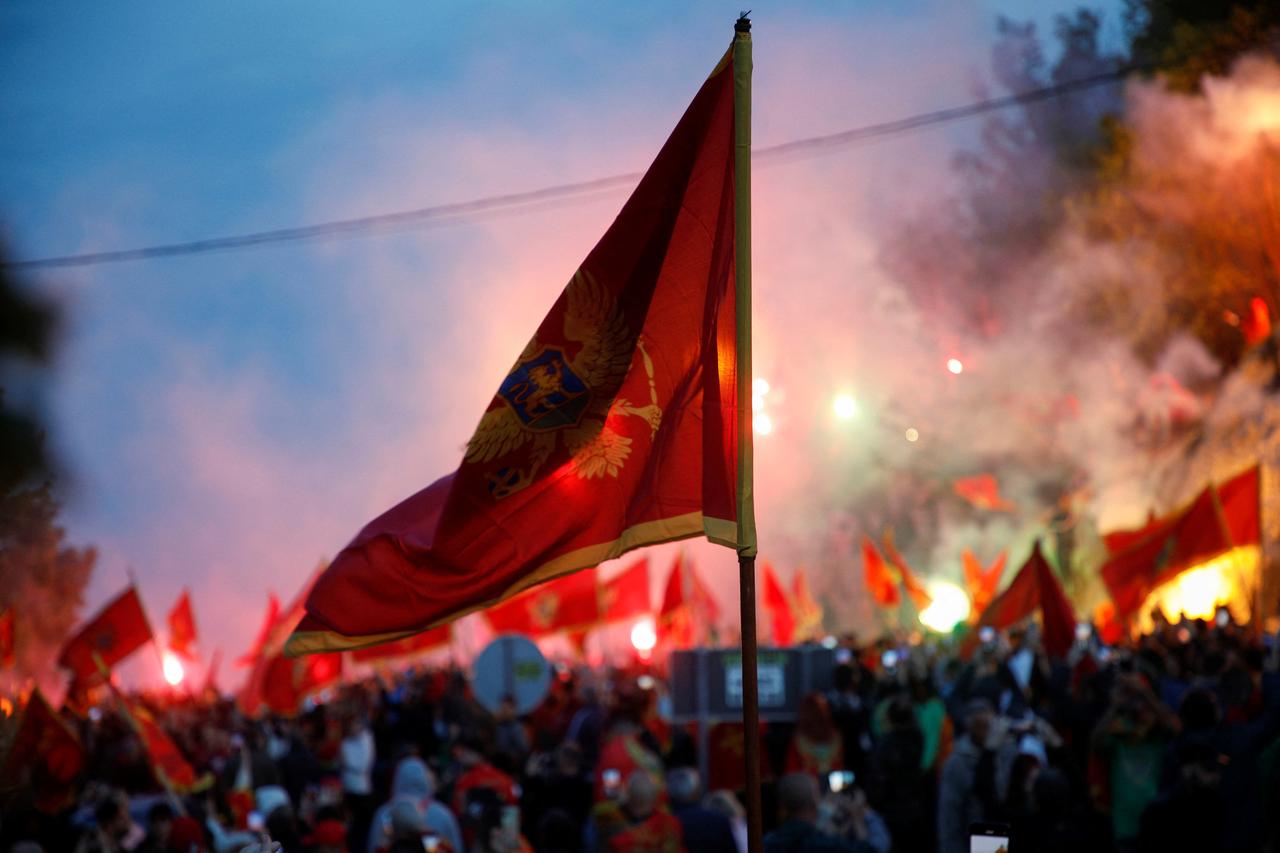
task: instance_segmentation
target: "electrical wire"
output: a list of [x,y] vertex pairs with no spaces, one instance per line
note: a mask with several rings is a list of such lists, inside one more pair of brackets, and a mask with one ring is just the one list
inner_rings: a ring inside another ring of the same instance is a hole
[[[234,235],[124,249],[55,256],[6,262],[2,266],[13,271],[30,271],[89,266],[230,251],[266,245],[348,237],[415,227],[426,227],[477,218],[482,214],[520,214],[567,202],[587,200],[612,191],[632,186],[644,175],[639,171],[562,184],[527,191],[493,195],[462,202],[433,205],[419,208]],[[762,165],[821,156],[841,148],[969,119],[986,113],[1042,101],[1120,81],[1133,72],[1143,70],[1143,66],[1129,65],[1111,71],[1023,92],[828,134],[813,136],[755,149],[752,157]]]

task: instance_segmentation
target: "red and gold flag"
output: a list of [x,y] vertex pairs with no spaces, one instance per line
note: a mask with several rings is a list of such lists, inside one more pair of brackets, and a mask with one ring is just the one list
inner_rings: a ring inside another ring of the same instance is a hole
[[822,632],[823,611],[811,593],[806,571],[803,567],[798,567],[793,575],[792,599],[795,607],[796,619],[795,638],[798,643],[817,638]]
[[75,803],[77,790],[76,782],[86,765],[86,753],[76,733],[49,705],[38,688],[32,692],[24,710],[4,761],[0,766],[0,791],[24,790],[31,793],[35,809],[50,814],[59,812]]
[[280,603],[275,593],[269,593],[267,610],[259,630],[249,650],[235,661],[236,667],[244,667],[253,666],[259,657],[272,629],[280,617]]
[[897,607],[901,600],[899,589],[896,581],[872,540],[864,535],[862,542],[862,553],[865,585],[876,605],[882,607]]
[[752,498],[749,259],[749,192],[736,189],[735,176],[746,182],[749,157],[746,69],[740,69],[742,103],[735,103],[734,59],[730,50],[705,82],[615,221],[580,265],[499,386],[469,442],[457,469],[370,522],[336,558],[309,596],[306,616],[288,645],[292,654],[358,647],[412,634],[506,599],[542,582],[592,566],[644,545],[701,536],[753,556],[756,543]]
[[168,614],[167,621],[169,631],[168,646],[170,650],[190,660],[194,660],[195,656],[194,646],[197,640],[196,625],[188,591],[184,589],[180,597]]
[[647,557],[642,557],[634,562],[619,574],[599,585],[599,607],[602,623],[612,623],[626,621],[648,615],[652,612],[650,593],[649,564]]
[[181,752],[170,736],[154,717],[150,710],[139,702],[129,699],[112,685],[111,690],[122,713],[140,739],[148,757],[151,768],[156,778],[166,790],[181,794],[185,794],[204,790],[213,782],[208,774],[197,776],[195,769]]
[[953,486],[954,492],[976,508],[1000,512],[1011,512],[1016,510],[1016,506],[1001,496],[996,478],[988,472],[955,480]]
[[884,553],[891,565],[898,571],[903,589],[917,611],[923,611],[931,605],[932,599],[925,586],[915,575],[902,555],[897,550],[892,531],[886,531],[882,539]]
[[595,569],[565,576],[539,586],[485,611],[484,616],[496,633],[519,633],[531,636],[544,636],[562,631],[583,629],[593,626],[599,622],[599,602]]
[[1007,588],[989,604],[979,617],[978,626],[1000,629],[1009,627],[1040,610],[1042,620],[1042,642],[1047,653],[1054,658],[1065,658],[1074,641],[1075,615],[1052,568],[1044,557],[1037,541],[1031,554]]
[[85,684],[97,683],[104,679],[102,668],[109,669],[143,645],[152,640],[152,633],[135,587],[130,586],[101,610],[90,622],[82,627],[64,646],[59,657],[59,665],[73,673],[75,679]]
[[0,667],[11,668],[16,664],[16,646],[15,617],[12,608],[6,608],[0,614]]
[[783,647],[790,646],[794,641],[796,622],[793,606],[784,588],[778,579],[770,563],[764,562],[761,567],[761,580],[762,610],[769,620],[773,645]]

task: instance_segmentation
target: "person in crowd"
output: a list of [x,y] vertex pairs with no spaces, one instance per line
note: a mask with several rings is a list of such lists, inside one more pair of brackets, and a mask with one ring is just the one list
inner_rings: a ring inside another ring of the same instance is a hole
[[777,793],[781,824],[764,838],[764,853],[796,853],[801,850],[813,853],[872,853],[876,849],[864,840],[852,841],[828,834],[819,827],[821,797],[817,780],[811,772],[789,773],[779,781]]
[[162,801],[153,805],[147,812],[146,836],[138,850],[142,853],[165,853],[169,850],[171,834],[175,815],[173,808],[168,802]]
[[[414,755],[401,760],[396,768],[390,791],[390,798],[374,813],[365,849],[370,853],[380,853],[392,845],[391,810],[405,802],[419,813],[425,831],[440,839],[439,853],[463,853],[464,849],[462,832],[455,814],[435,797],[436,785],[434,775],[422,760]],[[360,850],[360,839],[353,839],[352,846]]]
[[676,768],[667,776],[667,788],[673,814],[680,823],[685,847],[698,853],[736,853],[737,846],[729,818],[721,812],[702,806],[702,784],[698,772],[691,768]]
[[372,772],[376,757],[375,740],[362,713],[353,711],[347,719],[345,736],[340,743],[340,768],[345,804],[351,819],[351,835],[358,839],[367,837],[373,808]]
[[994,801],[994,752],[987,747],[993,731],[994,711],[991,702],[984,698],[974,698],[965,706],[964,735],[956,741],[955,747],[943,767],[938,796],[938,850],[942,853],[965,853],[969,850],[970,824],[985,821]]
[[625,791],[621,804],[623,825],[608,838],[607,849],[610,853],[681,853],[685,850],[681,822],[660,804],[661,790],[649,773],[643,770],[636,770],[627,777]]
[[894,848],[901,853],[933,851],[935,833],[930,806],[932,796],[923,761],[924,739],[913,704],[906,694],[898,694],[890,700],[885,716],[884,730],[875,743],[866,776],[865,788],[869,801],[882,816],[894,841]]
[[746,812],[741,802],[733,792],[721,789],[709,793],[706,798],[705,803],[708,809],[722,814],[729,820],[738,853],[747,853],[748,847],[748,829]]
[[823,776],[844,766],[844,759],[841,733],[836,728],[826,697],[821,692],[812,692],[802,698],[797,715],[796,728],[787,753],[785,767],[786,773],[803,772]]
[[553,754],[544,756],[528,768],[523,789],[522,810],[528,826],[537,828],[545,815],[552,811],[563,813],[579,827],[583,826],[589,817],[593,802],[593,787],[585,773],[581,748],[575,741],[567,740],[556,747]]
[[860,690],[864,681],[861,667],[851,655],[850,660],[837,664],[832,675],[833,687],[826,695],[833,721],[840,734],[845,767],[860,777],[865,775],[873,746],[870,716],[866,701]]

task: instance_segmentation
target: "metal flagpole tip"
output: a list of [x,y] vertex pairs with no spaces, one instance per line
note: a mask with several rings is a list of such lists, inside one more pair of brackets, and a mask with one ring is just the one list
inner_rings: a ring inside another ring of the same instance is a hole
[[735,32],[742,33],[749,33],[751,28],[751,22],[749,17],[751,10],[741,12],[735,24]]

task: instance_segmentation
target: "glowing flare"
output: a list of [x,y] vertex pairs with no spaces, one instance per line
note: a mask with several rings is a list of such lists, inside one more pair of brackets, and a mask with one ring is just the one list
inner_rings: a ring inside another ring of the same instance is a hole
[[834,399],[832,404],[835,415],[842,420],[847,420],[851,419],[857,415],[859,410],[858,404],[855,398],[848,394],[839,394]]
[[926,586],[931,599],[930,605],[919,614],[919,621],[929,629],[942,633],[948,633],[959,623],[968,618],[970,611],[970,602],[964,591],[954,583],[944,580],[936,579],[928,582]]
[[916,442],[919,438],[919,432],[914,428],[907,428],[904,433],[905,439],[909,442]]
[[963,363],[957,358],[949,358],[946,365],[948,371],[953,374],[958,375],[962,373],[964,368]]
[[642,654],[650,653],[656,645],[657,639],[654,623],[651,619],[645,619],[636,623],[631,630],[630,639],[634,648]]
[[771,418],[768,414],[757,412],[753,418],[754,431],[761,435],[769,435],[773,430],[773,423]]
[[177,686],[183,681],[185,674],[181,661],[171,652],[166,651],[163,656],[162,661],[164,678],[167,683],[172,686]]
[[762,397],[768,394],[770,389],[770,384],[766,379],[758,377],[753,380],[753,395],[757,397]]

